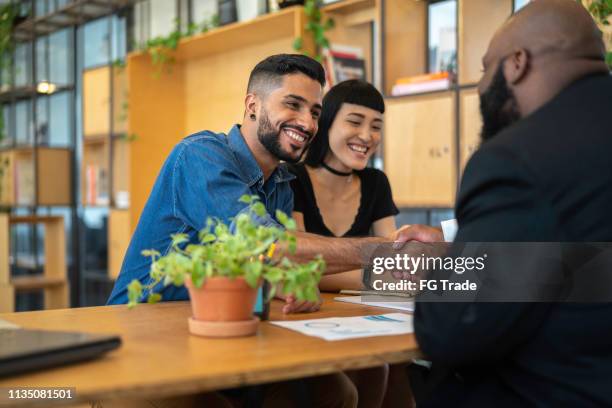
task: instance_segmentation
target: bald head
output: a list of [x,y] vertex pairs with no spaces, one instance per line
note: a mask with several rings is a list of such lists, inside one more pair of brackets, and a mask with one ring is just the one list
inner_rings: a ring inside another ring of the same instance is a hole
[[548,102],[562,90],[573,82],[588,75],[600,72],[607,73],[608,69],[605,63],[605,48],[600,31],[586,9],[574,0],[535,0],[511,17],[495,34],[483,59],[484,74],[479,84],[484,123],[496,114],[499,120],[488,129],[489,136],[516,120],[528,115]]
[[510,18],[498,31],[491,42],[491,50],[506,55],[518,49],[528,50],[532,56],[555,54],[564,59],[573,59],[604,60],[605,50],[600,31],[585,8],[573,0],[538,0],[532,2]]

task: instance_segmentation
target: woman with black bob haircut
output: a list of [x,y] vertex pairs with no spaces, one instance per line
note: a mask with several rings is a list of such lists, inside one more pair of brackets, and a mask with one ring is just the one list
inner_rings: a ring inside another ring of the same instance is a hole
[[[362,80],[347,80],[332,87],[323,99],[318,131],[307,151],[304,162],[290,167],[297,178],[292,181],[294,196],[294,217],[300,230],[325,236],[348,237],[378,236],[389,237],[396,231],[394,216],[399,212],[393,201],[388,179],[382,171],[366,167],[381,141],[385,106],[383,97],[374,86]],[[362,289],[362,270],[357,270],[323,277],[320,286],[322,290],[335,291],[342,289]]]
[[[366,167],[381,142],[385,106],[383,97],[374,86],[362,80],[349,80],[340,83],[331,88],[323,99],[318,131],[307,151],[304,162],[289,167],[296,177],[291,183],[294,194],[294,209],[293,216],[300,230],[321,235],[334,237],[392,236],[396,230],[394,217],[398,212],[393,200],[388,179],[382,171]],[[411,406],[411,397],[404,368],[400,365],[389,370],[388,366],[346,372],[358,391],[360,407]],[[327,291],[337,291],[341,289],[362,289],[362,270],[356,270],[322,277],[319,289]]]

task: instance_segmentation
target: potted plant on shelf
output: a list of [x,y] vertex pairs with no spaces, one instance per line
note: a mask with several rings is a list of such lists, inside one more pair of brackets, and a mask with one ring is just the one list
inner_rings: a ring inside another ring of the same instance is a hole
[[291,254],[296,250],[296,239],[289,231],[295,230],[295,221],[279,210],[275,216],[285,228],[258,225],[254,219],[264,216],[266,209],[257,196],[242,196],[240,201],[249,204],[248,210],[235,217],[232,228],[219,220],[208,219],[206,228],[199,233],[197,244],[189,243],[189,237],[185,234],[172,235],[172,248],[165,256],[154,250],[143,251],[143,255],[151,257],[150,283],[144,285],[138,280],[133,280],[128,287],[129,306],[133,307],[140,302],[144,294],[148,295],[148,303],[160,301],[162,296],[154,291],[159,286],[173,284],[177,286],[185,285],[189,293],[193,315],[189,320],[189,329],[192,334],[214,337],[229,337],[250,335],[256,332],[259,319],[252,315],[258,289],[264,281],[271,285],[267,300],[273,298],[278,288],[284,294],[292,294],[299,300],[318,301],[317,287],[325,266],[321,256],[305,264],[298,264],[283,256],[272,259],[276,246],[283,243]]

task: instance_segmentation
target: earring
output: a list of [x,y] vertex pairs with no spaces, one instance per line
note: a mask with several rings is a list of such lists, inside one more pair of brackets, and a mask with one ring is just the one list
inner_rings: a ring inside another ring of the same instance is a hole
[[250,114],[250,116],[249,116],[252,121],[255,121],[256,119],[256,115],[254,114]]

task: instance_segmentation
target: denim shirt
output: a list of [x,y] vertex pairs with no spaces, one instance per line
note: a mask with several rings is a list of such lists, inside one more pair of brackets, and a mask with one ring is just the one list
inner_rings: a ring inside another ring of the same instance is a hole
[[[176,145],[163,165],[140,217],[138,224],[126,253],[120,273],[107,304],[127,304],[127,285],[135,278],[146,284],[150,283],[149,273],[151,264],[150,258],[142,256],[141,252],[146,249],[155,249],[163,255],[167,254],[171,246],[171,233],[188,233],[191,242],[197,242],[198,232],[205,227],[207,217],[215,217],[227,223],[241,211],[245,209],[246,204],[238,201],[241,195],[259,195],[268,212],[259,222],[266,225],[279,224],[272,215],[278,209],[290,215],[293,208],[293,195],[289,182],[293,177],[283,165],[279,166],[265,182],[262,171],[248,147],[240,131],[240,127],[236,124],[227,135],[205,131],[189,136]],[[162,300],[188,300],[186,288],[171,286],[155,290],[162,294]]]

